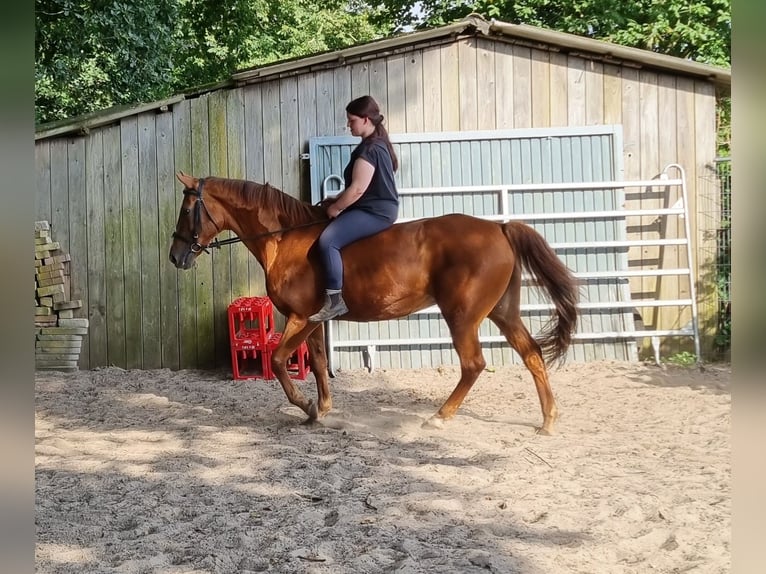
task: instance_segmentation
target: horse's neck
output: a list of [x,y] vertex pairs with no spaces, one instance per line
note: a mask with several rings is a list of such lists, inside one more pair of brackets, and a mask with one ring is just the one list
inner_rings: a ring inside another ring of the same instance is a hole
[[276,232],[281,230],[304,226],[315,221],[323,219],[323,211],[296,199],[267,184],[263,184],[258,191],[252,194],[252,199],[246,202],[241,206],[246,213],[237,218],[242,227],[249,227],[247,231],[252,234]]
[[228,215],[229,223],[228,227],[240,237],[262,266],[268,270],[275,255],[274,242],[279,240],[282,231],[305,226],[323,218],[322,210],[291,197],[267,184],[259,185],[247,193],[243,192],[241,200],[231,205]]

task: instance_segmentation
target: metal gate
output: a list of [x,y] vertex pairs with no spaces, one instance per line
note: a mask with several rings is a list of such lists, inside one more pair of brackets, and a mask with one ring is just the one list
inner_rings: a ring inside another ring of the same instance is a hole
[[[657,181],[622,183],[622,142],[620,125],[569,128],[392,135],[392,140],[400,161],[397,183],[401,199],[399,223],[419,218],[458,212],[498,221],[523,220],[541,233],[582,283],[579,308],[581,315],[575,340],[567,359],[585,361],[601,359],[636,360],[635,306],[661,304],[653,301],[632,302],[628,278],[644,271],[628,269],[628,248],[636,243],[627,240],[626,217],[635,213],[624,210],[625,187],[658,185]],[[328,354],[331,368],[413,368],[457,364],[457,357],[438,307],[431,307],[402,319],[369,323],[332,321],[327,324]],[[310,139],[312,203],[343,189],[341,174],[358,139],[351,137],[320,137]],[[521,361],[492,322],[484,321],[478,331],[488,365],[515,364]],[[522,317],[533,336],[550,319],[551,304],[525,281],[522,290]],[[653,270],[654,273],[689,272],[682,270]]]

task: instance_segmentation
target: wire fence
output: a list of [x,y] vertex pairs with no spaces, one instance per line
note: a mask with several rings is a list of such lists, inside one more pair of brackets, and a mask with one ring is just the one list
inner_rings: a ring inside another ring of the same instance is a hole
[[716,274],[716,288],[718,300],[718,322],[715,343],[719,350],[728,352],[731,338],[731,161],[729,157],[716,159],[716,170],[720,210],[720,217],[717,231]]
[[698,182],[698,193],[697,214],[702,234],[698,239],[697,255],[699,266],[699,281],[701,328],[702,345],[706,350],[705,354],[709,359],[729,361],[730,355],[731,325],[731,161],[729,157],[719,157],[710,165]]

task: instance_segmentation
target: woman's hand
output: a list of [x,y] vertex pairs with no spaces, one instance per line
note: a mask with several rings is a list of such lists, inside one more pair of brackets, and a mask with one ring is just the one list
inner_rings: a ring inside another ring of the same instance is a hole
[[323,200],[319,202],[318,206],[326,210],[327,210],[329,206],[333,204],[338,198],[337,196],[333,196],[331,197],[327,197],[323,199]]
[[334,202],[328,206],[326,210],[326,212],[329,218],[333,219],[337,217],[343,210],[339,208],[335,202]]

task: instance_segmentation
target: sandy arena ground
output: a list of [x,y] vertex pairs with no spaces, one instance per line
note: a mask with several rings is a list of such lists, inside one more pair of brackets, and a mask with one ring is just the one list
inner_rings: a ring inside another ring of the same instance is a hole
[[[303,413],[289,404],[277,382],[232,381],[228,372],[128,371],[112,368],[68,374],[40,372],[36,379],[36,572],[41,573],[354,573],[680,573],[729,573],[731,514],[730,368],[710,365],[704,370],[605,362],[569,365],[552,372],[552,385],[561,413],[553,438],[534,434],[542,419],[531,376],[522,366],[484,372],[454,419],[441,430],[422,429],[420,424],[435,412],[457,383],[456,368],[342,372],[331,382],[335,410],[317,426],[302,425]],[[316,393],[312,376],[300,385],[312,399]]]

